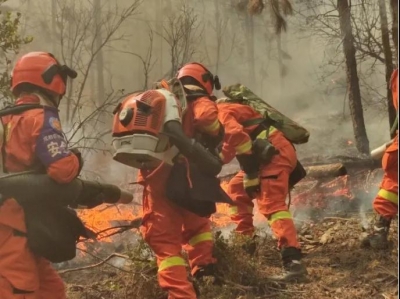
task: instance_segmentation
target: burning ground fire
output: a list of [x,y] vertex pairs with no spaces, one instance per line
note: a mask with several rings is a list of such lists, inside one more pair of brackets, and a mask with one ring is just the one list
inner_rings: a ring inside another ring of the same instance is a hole
[[[382,175],[382,169],[373,169],[360,168],[348,171],[348,174],[332,178],[318,179],[307,177],[301,181],[291,193],[291,209],[295,218],[300,214],[305,214],[310,215],[311,210],[318,211],[325,215],[331,212],[335,213],[356,208],[356,213],[365,210],[365,203],[370,206],[373,196],[378,189],[378,185]],[[81,210],[78,212],[81,218],[87,226],[89,228],[96,232],[106,231],[98,235],[98,244],[108,244],[109,249],[114,250],[110,247],[118,247],[122,243],[136,242],[139,230],[133,229],[123,234],[118,234],[118,228],[109,230],[107,228],[129,225],[132,220],[141,216],[142,212],[140,206],[134,205],[110,205],[108,206],[102,206],[89,210]],[[217,211],[211,218],[213,225],[217,228],[227,232],[231,231],[232,225],[229,216],[229,206],[225,204],[217,204]],[[264,216],[259,213],[256,206],[254,212],[254,222],[255,226],[267,226]],[[234,175],[224,178],[221,184],[222,188],[226,190],[229,179]],[[88,250],[89,242],[81,242],[78,248]],[[135,192],[140,199],[140,190]],[[82,256],[82,253],[78,253],[77,257]],[[97,251],[103,246],[97,246]],[[92,250],[96,246],[90,246]]]

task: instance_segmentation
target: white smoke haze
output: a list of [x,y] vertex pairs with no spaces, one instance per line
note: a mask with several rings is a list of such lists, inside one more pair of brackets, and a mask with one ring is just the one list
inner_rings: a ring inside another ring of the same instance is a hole
[[[102,49],[103,61],[104,88],[106,94],[120,90],[127,92],[142,89],[147,78],[148,87],[157,80],[170,74],[172,63],[169,44],[165,33],[171,25],[171,20],[177,20],[183,7],[195,24],[188,39],[192,50],[187,61],[197,60],[204,63],[214,74],[218,74],[223,86],[240,82],[246,85],[258,95],[284,114],[306,127],[312,134],[308,143],[296,147],[299,159],[315,156],[358,155],[354,145],[354,139],[346,92],[346,76],[344,64],[337,65],[333,62],[342,60],[341,40],[336,36],[323,35],[313,26],[308,25],[309,19],[317,14],[321,15],[332,8],[332,0],[316,1],[320,4],[310,10],[313,1],[293,1],[295,12],[288,20],[288,31],[281,36],[281,47],[285,54],[282,58],[285,76],[281,78],[277,47],[277,38],[268,12],[254,18],[254,46],[253,63],[249,57],[249,36],[244,14],[238,13],[231,4],[236,1],[154,0],[141,1],[136,12],[122,23],[109,43]],[[135,190],[136,186],[128,184],[136,180],[137,171],[112,160],[111,138],[110,133],[105,134],[99,142],[91,142],[90,136],[110,131],[112,127],[112,117],[108,116],[101,121],[92,121],[78,131],[73,140],[89,139],[86,143],[97,149],[83,149],[85,157],[84,177],[97,179]],[[359,75],[362,83],[361,90],[364,102],[364,117],[371,150],[389,140],[389,127],[383,98],[386,93],[386,87],[383,63],[365,58],[358,66]],[[34,41],[23,48],[21,54],[34,50],[52,51],[58,49],[55,54],[67,59],[70,52],[68,45],[73,34],[61,44],[60,30],[56,29],[57,37],[51,37],[52,21],[51,0],[26,1],[22,0],[9,0],[7,4],[23,13],[23,34],[34,36]],[[96,97],[98,93],[96,60],[88,75],[86,83],[81,75],[74,81],[72,97],[78,97],[78,87],[84,84],[79,117],[67,123],[65,115],[66,98],[60,108],[64,129],[69,131],[96,108]],[[102,10],[104,22],[120,14],[123,8],[129,6],[133,0],[103,1]],[[71,0],[56,0],[59,9],[66,4],[71,16],[74,10],[90,7],[89,2],[83,1],[80,8]],[[90,58],[86,51],[82,57],[75,53],[75,62],[81,67],[89,63]],[[79,31],[77,20],[69,18],[67,27]],[[146,74],[142,59],[148,59],[153,67]],[[223,174],[238,169],[234,163],[224,167]],[[266,220],[255,215],[257,225],[266,225]],[[109,112],[114,107],[107,107]],[[64,52],[61,56],[61,46]],[[220,90],[217,95],[222,96]]]

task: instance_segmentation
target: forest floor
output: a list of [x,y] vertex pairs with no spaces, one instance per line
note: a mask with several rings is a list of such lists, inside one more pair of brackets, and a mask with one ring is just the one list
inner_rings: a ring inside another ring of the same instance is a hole
[[[369,298],[374,299],[387,299],[398,298],[398,220],[393,221],[390,233],[390,239],[393,243],[389,250],[377,251],[361,248],[359,238],[363,233],[360,215],[348,215],[344,217],[326,217],[316,220],[306,220],[297,223],[304,256],[303,260],[309,272],[309,282],[303,283],[281,285],[269,282],[267,276],[281,271],[280,256],[276,248],[276,241],[268,234],[262,237],[254,255],[248,255],[242,248],[244,240],[239,240],[232,234],[225,237],[216,229],[215,255],[219,261],[217,269],[220,285],[215,285],[206,280],[200,287],[201,299],[268,299],[322,299],[326,298],[345,299]],[[67,285],[68,299],[167,299],[166,293],[159,289],[156,278],[157,268],[151,252],[143,242],[139,241],[105,263],[101,262],[96,266],[75,271],[59,270]]]

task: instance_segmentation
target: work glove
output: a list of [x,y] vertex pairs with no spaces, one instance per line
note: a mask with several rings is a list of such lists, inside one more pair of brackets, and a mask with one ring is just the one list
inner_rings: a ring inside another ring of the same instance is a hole
[[243,179],[243,184],[245,191],[248,195],[252,199],[256,197],[257,193],[260,192],[260,184],[259,173],[257,172],[256,172],[248,174],[246,172]]
[[70,151],[78,158],[79,164],[79,168],[78,175],[79,175],[83,167],[84,163],[81,153],[79,150],[80,149],[75,148],[71,148]]
[[241,170],[242,170],[247,174],[249,174],[258,173],[260,166],[260,164],[257,158],[254,154],[244,154],[240,155],[237,155],[236,158],[238,161],[240,165]]

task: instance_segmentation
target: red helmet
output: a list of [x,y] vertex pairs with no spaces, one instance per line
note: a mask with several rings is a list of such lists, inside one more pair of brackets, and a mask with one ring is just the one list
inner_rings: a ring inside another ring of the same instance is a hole
[[51,54],[46,52],[30,52],[19,59],[16,63],[12,71],[11,86],[12,93],[20,84],[27,83],[44,89],[52,92],[63,97],[66,91],[66,83],[67,77],[76,78],[77,74],[75,71],[64,65],[60,65],[56,58]]
[[221,88],[218,76],[214,76],[206,67],[199,63],[193,62],[185,65],[178,70],[177,78],[180,80],[185,77],[190,77],[196,80],[201,86],[203,88],[207,91],[207,93],[211,95],[214,88],[218,90]]

